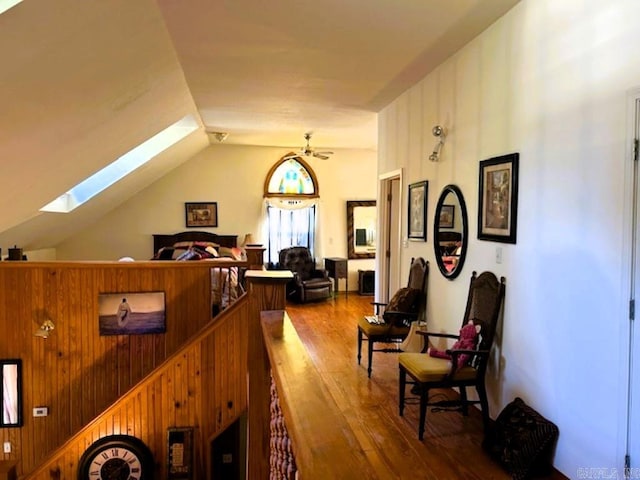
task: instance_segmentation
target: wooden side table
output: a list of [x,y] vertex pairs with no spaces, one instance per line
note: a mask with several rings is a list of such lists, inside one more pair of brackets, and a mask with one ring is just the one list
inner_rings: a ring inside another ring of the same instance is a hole
[[329,277],[333,278],[335,282],[335,294],[337,294],[339,290],[339,279],[344,278],[345,280],[345,294],[348,295],[348,260],[345,258],[333,257],[325,258],[325,268],[328,272]]

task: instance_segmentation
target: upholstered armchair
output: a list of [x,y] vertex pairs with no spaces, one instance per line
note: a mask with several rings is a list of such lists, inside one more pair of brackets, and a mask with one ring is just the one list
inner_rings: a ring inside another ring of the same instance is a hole
[[332,282],[326,270],[317,268],[315,261],[308,248],[299,246],[284,249],[279,252],[279,268],[289,270],[294,274],[294,278],[287,284],[287,298],[299,302],[306,302],[326,299],[332,296]]

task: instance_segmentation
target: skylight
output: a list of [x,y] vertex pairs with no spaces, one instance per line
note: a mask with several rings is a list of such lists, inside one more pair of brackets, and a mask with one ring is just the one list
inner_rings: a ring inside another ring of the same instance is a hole
[[23,0],[0,0],[0,14],[1,14],[8,10],[22,1]]
[[188,115],[147,140],[119,158],[115,161],[81,182],[70,190],[40,209],[40,211],[47,212],[68,213],[70,212],[150,160],[160,153],[187,136],[199,127],[193,115]]

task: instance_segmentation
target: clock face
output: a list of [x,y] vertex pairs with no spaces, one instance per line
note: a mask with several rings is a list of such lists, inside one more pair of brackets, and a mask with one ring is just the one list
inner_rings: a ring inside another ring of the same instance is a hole
[[87,449],[80,460],[78,471],[78,480],[144,480],[152,478],[153,462],[150,452],[144,443],[135,437],[123,435],[113,435],[98,440]]
[[139,480],[142,472],[141,463],[136,454],[126,447],[108,447],[94,455],[89,468],[89,478],[96,480]]

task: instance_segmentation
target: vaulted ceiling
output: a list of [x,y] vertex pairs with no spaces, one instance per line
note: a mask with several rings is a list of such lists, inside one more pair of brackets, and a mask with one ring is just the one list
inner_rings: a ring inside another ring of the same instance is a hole
[[[0,102],[3,114],[0,118],[1,205],[0,245],[16,243],[27,249],[52,247],[132,196],[216,140],[205,131],[228,132],[227,143],[298,148],[304,144],[303,133],[313,131],[313,147],[376,149],[376,115],[378,111],[509,10],[519,0],[270,0],[111,0],[107,2],[79,0],[26,0],[0,15]],[[202,122],[202,128],[70,214],[42,214],[39,209],[89,175],[189,113]]]

